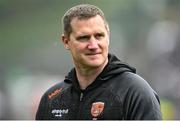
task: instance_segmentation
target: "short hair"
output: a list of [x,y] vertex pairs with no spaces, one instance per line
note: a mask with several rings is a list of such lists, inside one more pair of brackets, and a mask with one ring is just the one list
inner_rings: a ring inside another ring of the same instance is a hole
[[69,9],[64,15],[62,19],[63,27],[63,32],[65,36],[69,37],[69,36],[72,31],[71,22],[74,18],[83,19],[88,19],[92,17],[95,17],[96,15],[100,15],[104,21],[106,29],[109,31],[108,24],[104,15],[103,11],[99,8],[93,5],[87,4],[82,4],[75,6]]

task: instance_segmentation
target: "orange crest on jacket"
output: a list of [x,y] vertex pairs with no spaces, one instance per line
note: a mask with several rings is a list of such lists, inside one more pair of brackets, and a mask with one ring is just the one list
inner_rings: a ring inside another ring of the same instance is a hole
[[96,117],[100,115],[104,109],[104,102],[95,102],[92,104],[91,111],[91,115],[94,117]]

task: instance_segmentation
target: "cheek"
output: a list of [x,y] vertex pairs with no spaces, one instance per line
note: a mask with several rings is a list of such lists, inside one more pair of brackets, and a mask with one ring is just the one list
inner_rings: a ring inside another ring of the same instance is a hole
[[72,45],[74,46],[71,47],[71,50],[77,54],[81,52],[82,50],[83,52],[83,47],[80,43],[76,43]]
[[109,41],[107,40],[106,42],[102,43],[102,47],[107,50],[109,47]]

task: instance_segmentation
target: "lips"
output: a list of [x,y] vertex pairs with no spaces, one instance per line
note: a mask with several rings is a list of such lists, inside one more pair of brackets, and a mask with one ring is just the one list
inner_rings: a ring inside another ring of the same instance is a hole
[[97,53],[88,53],[85,55],[97,55],[102,53],[99,52]]
[[99,59],[100,55],[102,54],[100,53],[90,53],[86,54],[86,57],[90,59],[90,60],[94,60]]

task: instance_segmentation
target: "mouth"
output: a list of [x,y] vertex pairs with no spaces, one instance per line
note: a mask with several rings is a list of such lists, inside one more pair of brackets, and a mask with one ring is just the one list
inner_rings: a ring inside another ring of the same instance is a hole
[[101,54],[100,52],[96,53],[88,53],[85,55],[91,56]]

